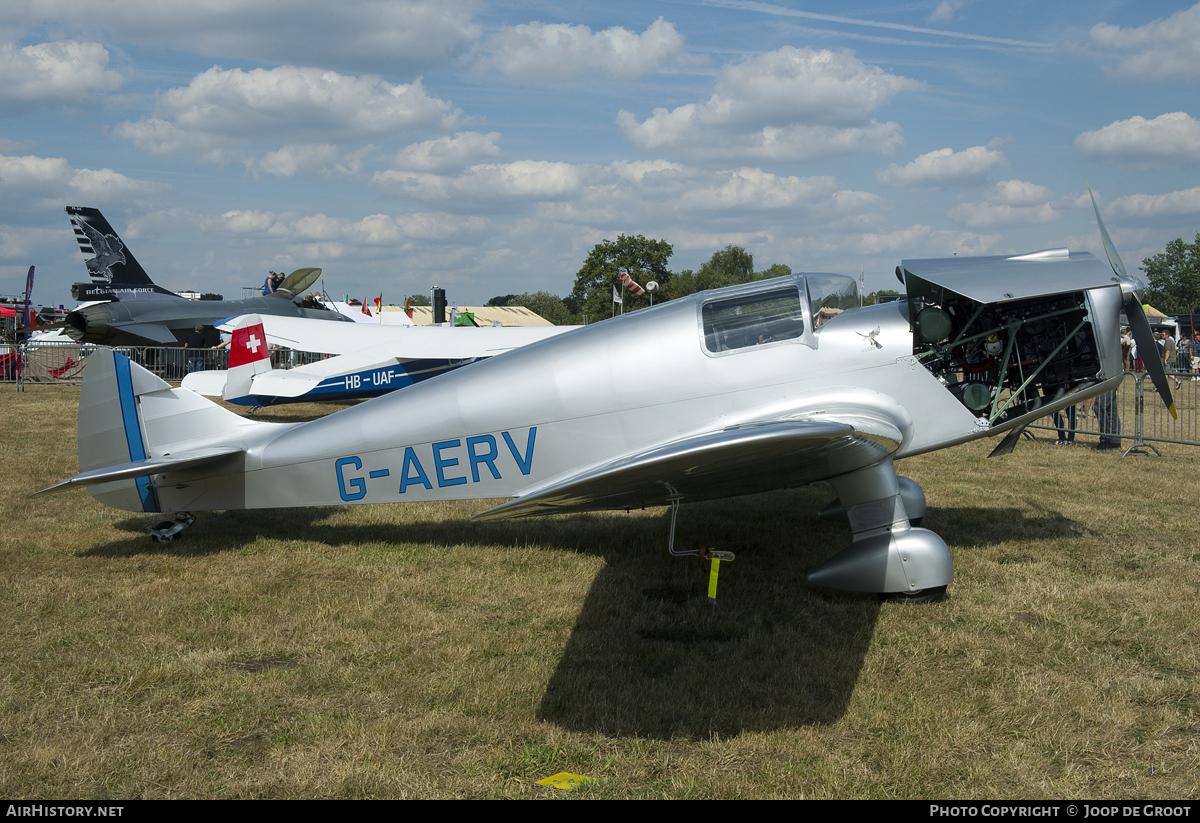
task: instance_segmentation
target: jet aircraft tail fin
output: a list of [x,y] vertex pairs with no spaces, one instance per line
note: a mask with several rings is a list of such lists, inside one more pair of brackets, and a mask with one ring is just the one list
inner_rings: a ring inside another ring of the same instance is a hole
[[68,215],[82,253],[93,256],[86,263],[92,282],[98,284],[150,286],[154,283],[98,209],[86,207],[69,206],[64,209]]
[[79,405],[78,434],[80,474],[36,494],[83,486],[101,503],[130,511],[160,512],[156,483],[163,482],[166,473],[238,457],[250,432],[273,424],[248,421],[186,389],[174,389],[160,378],[111,349],[101,348],[90,354],[85,370]]
[[98,209],[87,207],[69,206],[65,208],[81,251],[87,258],[85,262],[91,283],[72,286],[72,298],[79,300],[131,299],[142,293],[152,293],[175,296],[173,293],[156,285]]

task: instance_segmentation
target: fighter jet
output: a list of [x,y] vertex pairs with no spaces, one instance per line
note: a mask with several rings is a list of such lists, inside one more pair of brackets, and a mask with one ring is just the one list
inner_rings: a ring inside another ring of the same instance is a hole
[[79,301],[102,301],[78,308],[68,314],[64,326],[67,334],[76,342],[115,346],[180,346],[197,324],[204,327],[208,345],[214,345],[220,340],[213,324],[232,316],[250,313],[350,322],[348,318],[326,308],[317,301],[299,297],[321,276],[320,268],[304,268],[293,272],[273,294],[241,300],[215,301],[191,301],[154,284],[128,248],[96,208],[66,206],[81,252],[89,256],[85,262],[92,282],[73,284],[72,297]]
[[[953,560],[943,539],[920,525],[926,501],[917,483],[896,475],[896,460],[1017,429],[1048,413],[1116,389],[1123,379],[1118,319],[1124,306],[1140,339],[1146,335],[1140,282],[1090,254],[1059,249],[1006,257],[903,260],[897,271],[908,293],[903,301],[858,309],[854,278],[822,273],[798,274],[695,294],[574,330],[308,423],[252,422],[162,380],[108,349],[90,355],[80,401],[78,442],[81,473],[45,491],[84,485],[103,504],[131,511],[174,512],[183,524],[194,511],[464,499],[511,498],[476,515],[482,519],[670,505],[672,536],[679,504],[828,481],[837,496],[820,514],[849,524],[851,544],[808,574],[811,585],[914,599],[936,598],[953,579]],[[231,368],[246,362],[262,341],[240,328],[231,343]],[[825,306],[848,309],[819,327],[813,321]],[[1163,401],[1174,408],[1164,375],[1155,375]]]

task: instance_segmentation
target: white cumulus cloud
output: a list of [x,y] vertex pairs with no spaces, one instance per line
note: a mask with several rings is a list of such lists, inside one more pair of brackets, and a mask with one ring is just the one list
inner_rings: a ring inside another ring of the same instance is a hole
[[483,50],[488,53],[476,65],[481,71],[496,70],[514,82],[524,84],[553,84],[585,72],[596,72],[622,79],[628,79],[670,68],[685,69],[708,65],[708,55],[695,55],[687,51],[685,41],[672,24],[660,17],[640,34],[618,26],[596,32],[583,25],[529,23],[505,28],[487,38]]
[[109,69],[109,53],[102,45],[92,42],[63,41],[42,43],[21,48],[8,44],[0,44],[0,112],[0,116],[16,116],[40,107],[85,102],[95,94],[116,91],[124,85],[124,78],[117,72]]
[[1171,78],[1192,79],[1200,76],[1200,3],[1188,9],[1179,11],[1164,19],[1159,19],[1139,27],[1126,29],[1102,22],[1091,29],[1089,43],[1094,47],[1131,52],[1114,68],[1105,68],[1110,75],[1146,81],[1162,80]]
[[1119,165],[1122,169],[1142,171],[1161,166],[1191,164],[1200,161],[1200,121],[1181,111],[1161,115],[1149,121],[1139,115],[1123,121],[1116,121],[1098,130],[1085,132],[1077,137],[1074,143],[1075,148],[1085,155]]
[[42,157],[33,155],[17,156],[0,155],[0,198],[20,198],[25,202],[34,202],[40,205],[61,205],[66,201],[91,205],[101,203],[119,202],[126,199],[158,194],[171,189],[169,185],[131,178],[107,168],[99,169],[73,168],[64,158]]
[[660,108],[640,123],[631,112],[621,110],[616,121],[634,146],[645,151],[674,151],[703,162],[774,161],[800,161],[863,152],[889,152],[902,142],[902,130],[896,122],[878,123],[868,117],[901,92],[922,89],[924,84],[862,63],[849,51],[836,52],[788,46],[724,68],[718,76],[712,97],[706,102],[687,104],[671,110]]
[[401,150],[389,160],[389,165],[394,169],[430,172],[442,172],[458,170],[482,161],[499,159],[502,153],[497,144],[501,134],[497,132],[491,132],[485,135],[477,132],[460,132],[450,136],[446,136],[409,145]]
[[1068,196],[1058,203],[1051,203],[1053,194],[1050,189],[1040,185],[1016,179],[996,183],[985,192],[985,199],[981,202],[962,202],[950,210],[949,216],[957,223],[974,229],[995,226],[1016,226],[1040,224],[1059,219],[1063,208],[1077,207],[1075,199]]
[[988,200],[994,203],[1015,206],[1030,206],[1048,202],[1052,196],[1051,190],[1043,186],[1020,180],[1014,179],[996,183],[988,193]]
[[391,170],[375,173],[371,184],[384,193],[434,202],[451,200],[478,205],[480,201],[547,200],[563,199],[578,193],[596,167],[560,162],[523,160],[500,164],[492,163],[473,165],[456,176],[443,176],[426,172]]
[[996,226],[1011,226],[1041,224],[1055,220],[1061,216],[1061,212],[1049,203],[1026,206],[1018,206],[988,202],[960,203],[949,211],[949,215],[957,223],[973,228]]
[[962,0],[942,0],[927,18],[927,22],[934,22],[951,20],[962,5]]
[[1000,235],[984,235],[946,230],[936,230],[927,225],[916,224],[909,227],[885,233],[864,233],[858,237],[858,250],[868,254],[878,254],[888,252],[910,252],[915,248],[924,248],[926,253],[941,256],[986,254],[994,250],[1005,239]]
[[935,187],[950,186],[973,186],[985,183],[989,172],[995,169],[1006,167],[1010,164],[1002,151],[994,147],[994,142],[986,146],[975,146],[956,153],[949,147],[924,154],[904,166],[893,164],[877,172],[877,179],[880,184],[887,186]]
[[1113,200],[1110,211],[1116,214],[1128,217],[1153,217],[1169,215],[1194,214],[1200,212],[1200,186],[1158,195],[1137,194],[1122,196]]
[[[153,154],[198,153],[210,162],[228,163],[238,148],[257,143],[296,145],[387,139],[406,133],[453,128],[460,114],[446,101],[428,96],[420,80],[394,85],[373,76],[350,77],[332,71],[286,66],[268,70],[225,70],[216,66],[197,76],[185,87],[172,88],[159,96],[152,117],[123,122],[114,128],[114,134]],[[289,161],[278,157],[273,161],[282,171]]]
[[209,56],[253,60],[271,64],[302,65],[411,77],[430,67],[442,65],[466,50],[482,33],[473,16],[484,6],[479,0],[343,0],[334,6],[322,0],[238,0],[190,0],[185,3],[165,3],[158,0],[123,0],[114,3],[91,0],[27,0],[11,4],[3,13],[7,25],[44,26],[51,23],[67,31],[107,31],[115,40],[157,48],[170,47]]
[[333,174],[356,175],[362,170],[368,155],[375,151],[375,146],[369,145],[350,152],[344,152],[340,147],[329,144],[289,144],[258,157],[247,158],[244,162],[247,171],[258,180],[265,175],[280,177],[294,177],[298,172],[319,179],[326,179]]

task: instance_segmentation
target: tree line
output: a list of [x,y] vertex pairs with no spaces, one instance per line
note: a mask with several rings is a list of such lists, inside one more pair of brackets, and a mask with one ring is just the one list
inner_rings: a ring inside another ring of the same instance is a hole
[[[519,306],[527,308],[556,325],[586,324],[610,317],[613,313],[613,291],[622,296],[624,311],[630,311],[707,290],[789,275],[793,272],[788,265],[777,263],[762,270],[755,270],[753,254],[742,247],[731,244],[716,252],[696,270],[670,271],[667,263],[673,252],[673,245],[665,241],[621,234],[615,241],[605,240],[595,246],[576,275],[574,287],[569,295],[560,297],[545,291],[498,295],[487,301],[486,306]],[[863,305],[873,305],[881,299],[899,294],[896,290],[886,289],[864,295]],[[639,293],[623,287],[620,278],[624,272],[642,289],[656,288]],[[429,296],[417,294],[408,297],[412,305],[428,306]]]
[[[752,253],[732,243],[716,253],[696,271],[688,269],[675,273],[666,266],[674,247],[665,241],[636,236],[619,235],[616,241],[605,240],[595,246],[576,275],[575,284],[571,294],[561,299],[545,291],[495,297],[488,305],[526,306],[555,324],[595,322],[611,315],[613,289],[622,294],[626,311],[688,295],[696,292],[790,274],[790,267],[778,263],[756,272]],[[1170,315],[1197,314],[1200,309],[1200,232],[1196,233],[1195,242],[1187,243],[1181,238],[1169,242],[1163,252],[1143,259],[1141,267],[1148,281],[1144,299],[1156,308]],[[636,294],[621,288],[619,277],[624,271],[643,287],[653,280],[658,286],[656,293]],[[872,305],[888,296],[897,296],[897,290],[885,289],[864,295],[863,305]]]
[[[558,325],[594,322],[612,316],[614,291],[622,297],[624,310],[630,311],[707,290],[792,274],[790,266],[777,263],[763,270],[755,270],[753,254],[742,247],[731,244],[716,252],[696,270],[671,271],[667,264],[673,252],[673,245],[665,241],[621,234],[615,241],[605,240],[594,247],[577,273],[573,290],[566,297],[560,298],[545,291],[496,297],[488,302],[489,306],[524,306]],[[621,274],[626,274],[646,292],[640,293],[622,287]],[[889,289],[869,294],[869,302],[874,303],[878,295],[897,294]],[[650,292],[651,282],[657,287]]]
[[1195,243],[1187,243],[1181,238],[1168,242],[1164,252],[1143,259],[1141,269],[1147,276],[1148,283],[1143,299],[1157,309],[1171,315],[1195,314],[1200,306],[1200,232],[1196,233]]

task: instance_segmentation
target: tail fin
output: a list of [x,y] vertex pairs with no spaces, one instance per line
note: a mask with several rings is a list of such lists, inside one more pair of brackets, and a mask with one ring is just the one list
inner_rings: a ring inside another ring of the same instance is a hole
[[266,334],[260,317],[254,313],[243,317],[232,331],[230,345],[229,368],[222,395],[223,399],[233,402],[252,393],[252,382],[255,375],[271,370],[269,351]]
[[169,384],[114,351],[102,348],[90,354],[85,370],[79,405],[78,438],[80,474],[35,494],[86,486],[95,498],[106,505],[130,511],[161,511],[153,476],[166,472],[200,465],[241,453],[248,431],[268,424],[250,422],[187,390],[171,388]]
[[67,206],[66,210],[82,253],[93,256],[85,262],[93,283],[118,285],[153,285],[152,281],[98,209],[85,207]]

